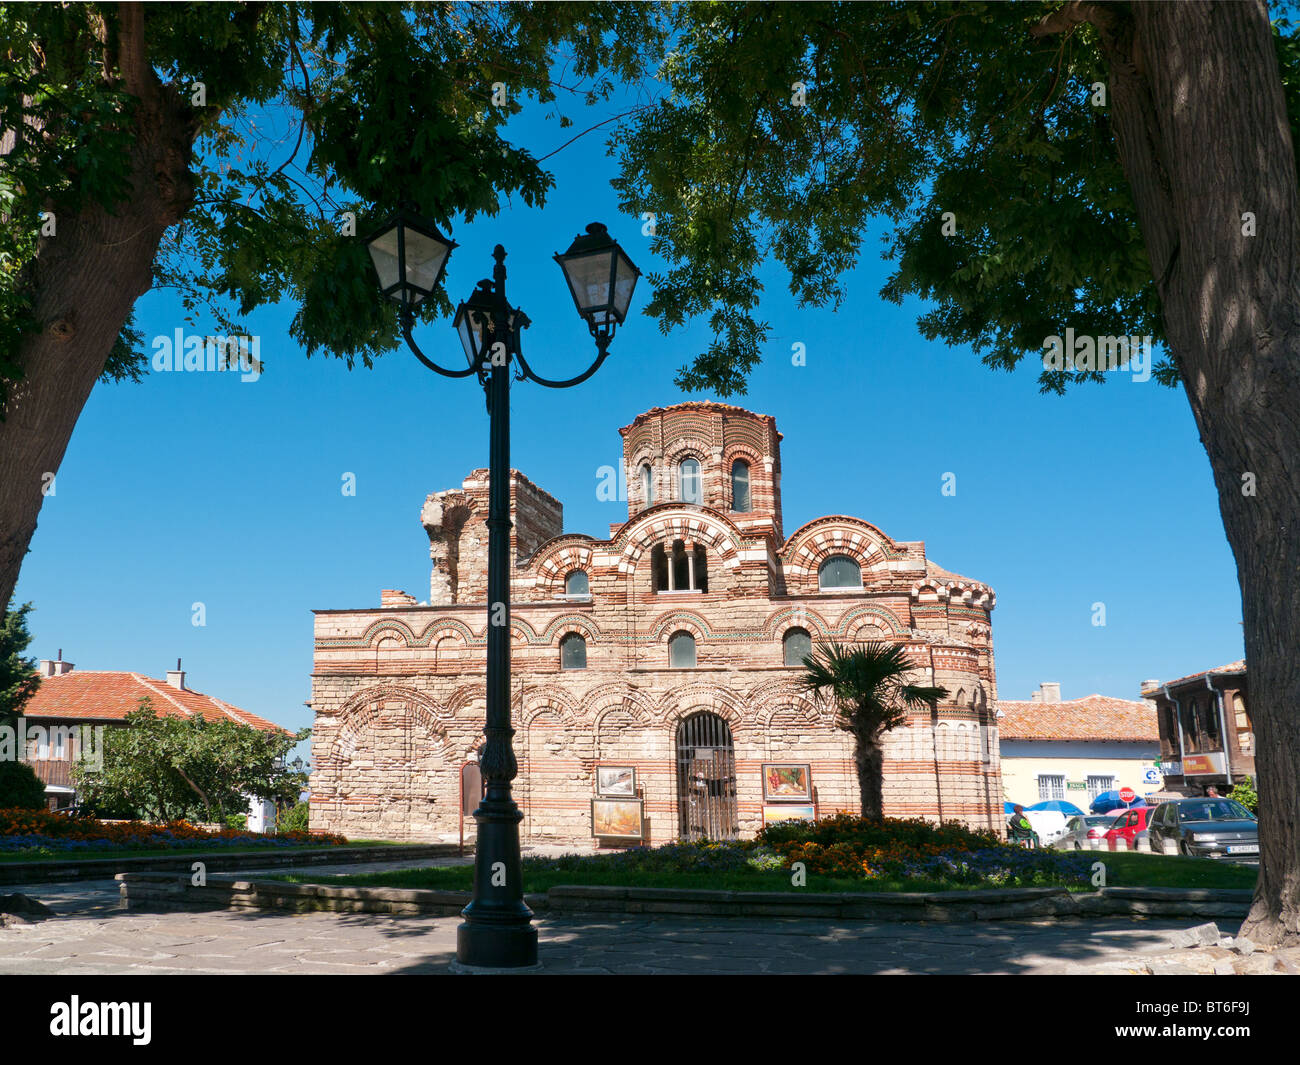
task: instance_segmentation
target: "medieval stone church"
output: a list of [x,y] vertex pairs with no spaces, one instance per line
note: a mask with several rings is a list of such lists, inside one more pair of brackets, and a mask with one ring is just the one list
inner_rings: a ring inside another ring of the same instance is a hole
[[[990,620],[992,589],[929,562],[923,542],[895,540],[865,520],[836,514],[813,519],[786,535],[781,506],[781,439],[774,418],[720,403],[691,402],[646,411],[622,430],[628,514],[604,539],[563,531],[561,503],[512,470],[512,706],[520,774],[514,783],[524,840],[593,846],[751,835],[766,821],[860,810],[850,736],[835,727],[832,712],[799,691],[800,661],[817,642],[894,641],[905,645],[919,683],[944,686],[951,695],[934,710],[917,713],[886,739],[884,797],[887,815],[955,819],[998,830],[1003,822]],[[476,760],[485,714],[488,471],[476,469],[459,488],[429,495],[420,516],[431,542],[432,573],[428,606],[402,591],[383,591],[379,607],[315,612],[311,827],[372,839],[455,840],[460,826],[463,766]]]

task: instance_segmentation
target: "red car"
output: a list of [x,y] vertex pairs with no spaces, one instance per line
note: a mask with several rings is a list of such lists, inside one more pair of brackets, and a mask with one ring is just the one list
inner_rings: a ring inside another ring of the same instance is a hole
[[1146,830],[1149,816],[1154,808],[1146,806],[1132,807],[1118,815],[1114,823],[1102,838],[1106,841],[1106,846],[1111,850],[1116,850],[1119,846],[1116,841],[1120,836],[1125,839],[1128,851],[1135,849],[1135,838],[1138,833]]

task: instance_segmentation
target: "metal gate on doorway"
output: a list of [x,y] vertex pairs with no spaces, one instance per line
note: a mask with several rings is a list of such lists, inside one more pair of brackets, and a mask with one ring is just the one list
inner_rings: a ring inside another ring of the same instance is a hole
[[686,840],[734,840],[738,833],[734,744],[729,726],[721,717],[710,712],[698,712],[679,723],[676,737],[679,838]]

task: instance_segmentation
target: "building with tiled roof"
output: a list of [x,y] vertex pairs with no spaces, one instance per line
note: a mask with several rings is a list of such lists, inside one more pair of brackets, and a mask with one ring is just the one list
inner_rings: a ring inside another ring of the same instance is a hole
[[1161,742],[1155,712],[1147,703],[1096,694],[1062,701],[1059,684],[1044,683],[1029,701],[998,700],[998,723],[1004,787],[1007,801],[1029,805],[1046,799],[1064,799],[1086,810],[1099,793],[1130,787],[1140,796],[1160,792],[1162,781],[1157,762]]
[[1252,720],[1248,710],[1247,662],[1243,659],[1166,682],[1151,679],[1142,683],[1142,697],[1152,703],[1158,719],[1162,762],[1169,791],[1190,796],[1204,795],[1211,786],[1223,793],[1244,778],[1255,776],[1255,746]]
[[186,682],[186,673],[179,668],[167,671],[165,681],[128,671],[76,671],[72,663],[63,660],[61,651],[58,659],[40,661],[41,685],[22,710],[27,736],[25,759],[46,784],[47,795],[57,806],[70,804],[73,796],[72,765],[74,754],[67,730],[80,726],[124,726],[126,715],[139,709],[145,698],[157,716],[198,716],[210,721],[230,721],[262,730],[290,734],[290,730],[217,698],[191,689]]

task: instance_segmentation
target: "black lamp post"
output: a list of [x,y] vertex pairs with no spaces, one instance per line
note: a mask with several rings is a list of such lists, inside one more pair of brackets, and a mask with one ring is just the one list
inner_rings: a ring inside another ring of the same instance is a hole
[[398,303],[404,338],[420,362],[447,378],[476,375],[485,390],[490,421],[488,602],[485,742],[480,764],[485,786],[484,798],[473,815],[478,825],[473,896],[457,934],[457,960],[461,965],[483,968],[522,968],[537,965],[537,933],[523,899],[519,823],[523,817],[512,797],[511,782],[517,773],[510,713],[509,396],[511,360],[518,362],[515,378],[554,388],[572,387],[591,377],[606,359],[616,327],[624,322],[639,271],[600,223],[590,224],[565,253],[553,256],[563,269],[576,305],[596,344],[598,355],[585,372],[566,380],[550,380],[533,373],[521,352],[520,335],[530,319],[507,302],[504,246],[495,246],[493,279],[481,281],[468,300],[459,305],[454,322],[469,361],[466,369],[448,370],[427,358],[413,339],[414,309],[439,283],[454,244],[405,206],[367,242],[385,295]]

